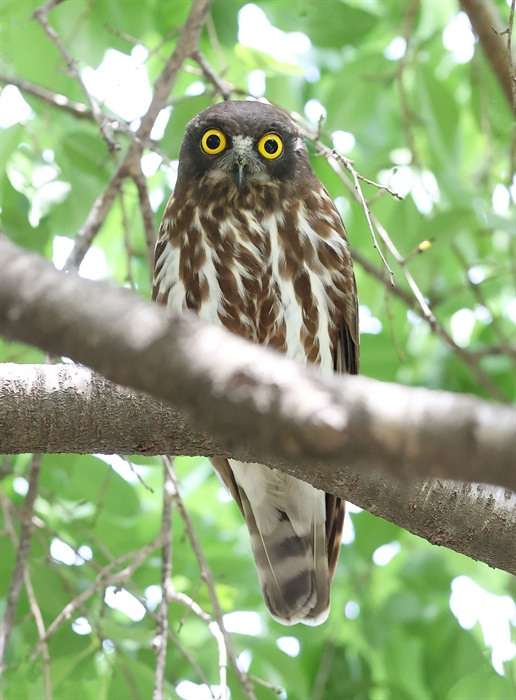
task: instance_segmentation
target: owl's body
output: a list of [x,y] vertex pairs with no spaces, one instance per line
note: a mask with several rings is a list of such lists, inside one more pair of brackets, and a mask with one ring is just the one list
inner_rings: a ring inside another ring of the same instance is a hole
[[[177,185],[164,214],[156,250],[153,298],[179,314],[190,309],[207,321],[218,324],[251,341],[273,347],[300,362],[318,363],[325,371],[358,372],[358,320],[355,282],[345,231],[331,198],[313,173],[303,139],[290,119],[271,105],[245,101],[216,104],[203,112],[188,125],[180,156]],[[339,552],[344,506],[340,500],[294,478],[263,466],[216,458],[211,460],[242,510],[249,529],[264,598],[272,615],[282,623],[320,624],[329,613],[329,588]]]

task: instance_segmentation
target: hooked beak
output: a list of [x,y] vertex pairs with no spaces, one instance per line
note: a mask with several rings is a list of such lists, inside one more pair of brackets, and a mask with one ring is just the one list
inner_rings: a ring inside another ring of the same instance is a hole
[[245,153],[240,152],[235,154],[233,166],[233,172],[235,181],[239,190],[241,190],[247,174],[249,165],[249,156]]

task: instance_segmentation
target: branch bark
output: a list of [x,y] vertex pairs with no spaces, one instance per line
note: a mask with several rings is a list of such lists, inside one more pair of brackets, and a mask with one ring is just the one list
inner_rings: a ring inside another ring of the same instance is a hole
[[[15,453],[36,450],[50,452],[151,454],[169,454],[233,456],[243,461],[255,461],[256,457],[245,447],[231,450],[190,425],[179,411],[144,394],[126,389],[110,382],[86,368],[73,365],[26,365],[4,364],[0,366],[0,400],[4,409],[0,417],[0,431],[3,451]],[[266,464],[301,477],[318,487],[334,493],[402,527],[434,544],[442,545],[498,568],[516,573],[516,552],[513,545],[513,534],[516,528],[516,494],[496,487],[434,479],[402,480],[373,473],[358,473],[347,467],[329,470],[319,463],[301,471],[297,464],[271,457]]]
[[305,367],[274,352],[245,341],[218,327],[206,325],[194,316],[171,319],[166,310],[145,301],[132,292],[57,271],[46,261],[1,237],[0,331],[12,338],[33,344],[53,354],[67,356],[96,370],[112,381],[144,391],[178,406],[231,451],[244,445],[260,460],[276,457],[296,465],[296,474],[302,478],[315,462],[323,460],[327,473],[334,473],[345,461],[356,470],[384,470],[399,476],[432,476],[493,484],[516,489],[514,432],[515,414],[511,408],[498,406],[471,397],[383,383],[363,377],[325,376],[315,367]]
[[[473,29],[477,35],[483,50],[500,85],[512,109],[516,112],[516,106],[513,101],[513,87],[514,77],[511,70],[510,54],[503,36],[507,29],[503,23],[496,7],[492,0],[459,0],[462,10],[467,14]],[[512,25],[507,30],[512,32]]]

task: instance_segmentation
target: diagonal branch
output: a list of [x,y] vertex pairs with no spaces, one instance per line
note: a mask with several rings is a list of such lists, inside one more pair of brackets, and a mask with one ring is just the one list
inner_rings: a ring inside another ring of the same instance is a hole
[[515,78],[512,68],[512,57],[510,40],[507,49],[507,44],[503,37],[505,33],[512,34],[512,22],[514,15],[514,2],[512,6],[510,24],[508,28],[504,27],[496,6],[492,0],[459,0],[461,8],[467,15],[474,31],[477,35],[483,50],[500,85],[512,109],[516,113],[515,91],[514,82]]
[[382,469],[399,476],[422,475],[494,483],[514,489],[516,478],[514,471],[513,410],[465,396],[383,383],[362,377],[325,376],[316,368],[306,368],[272,351],[247,342],[218,327],[206,325],[193,316],[170,319],[166,310],[145,301],[133,292],[56,271],[50,263],[2,238],[0,331],[9,336],[92,367],[111,380],[149,393],[176,404],[231,449],[245,444],[261,460],[272,456],[295,461],[299,468],[322,458],[329,469],[339,468],[344,458],[358,470]]
[[20,537],[16,553],[16,560],[13,573],[8,592],[6,607],[2,623],[0,625],[0,678],[3,674],[5,655],[13,623],[24,578],[27,571],[26,567],[31,548],[32,521],[35,501],[37,495],[41,464],[41,454],[33,454],[29,480],[29,488],[24,502]]
[[66,270],[78,269],[88,249],[109,211],[124,178],[138,172],[141,168],[140,161],[144,149],[148,143],[153,125],[159,113],[166,105],[168,98],[185,59],[197,50],[199,39],[210,4],[212,0],[193,0],[188,18],[179,36],[174,50],[164,67],[156,82],[151,103],[133,139],[104,192],[98,197],[78,235],[74,246],[65,265]]

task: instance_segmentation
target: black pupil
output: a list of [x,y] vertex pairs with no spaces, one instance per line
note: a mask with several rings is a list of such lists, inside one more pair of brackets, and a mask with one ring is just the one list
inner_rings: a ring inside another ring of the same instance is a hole
[[206,140],[206,144],[209,150],[215,150],[220,146],[221,140],[219,136],[215,134],[211,134]]
[[271,139],[269,139],[264,143],[264,148],[267,153],[272,154],[276,153],[278,149],[278,144],[275,140]]

